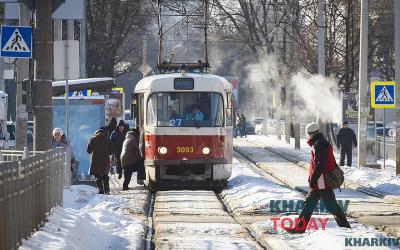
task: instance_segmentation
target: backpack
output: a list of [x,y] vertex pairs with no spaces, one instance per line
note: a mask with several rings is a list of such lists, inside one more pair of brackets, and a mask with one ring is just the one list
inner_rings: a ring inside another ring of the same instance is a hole
[[330,187],[334,189],[338,189],[341,191],[340,187],[344,182],[344,173],[342,169],[336,164],[336,166],[334,169],[327,173],[326,174],[325,178],[327,183]]

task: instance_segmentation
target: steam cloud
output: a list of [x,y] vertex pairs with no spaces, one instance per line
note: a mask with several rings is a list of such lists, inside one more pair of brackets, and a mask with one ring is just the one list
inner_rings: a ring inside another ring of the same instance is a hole
[[[278,84],[277,89],[283,86],[285,76],[288,80],[287,87],[287,98],[291,98],[295,97],[297,101],[289,100],[289,104],[292,112],[300,122],[309,122],[313,119],[318,118],[325,122],[333,121],[337,121],[339,115],[341,104],[338,92],[338,85],[337,80],[332,77],[325,77],[321,75],[313,75],[304,70],[298,72],[291,75],[284,76],[286,70],[273,53],[262,57],[257,63],[248,65],[246,69],[248,73],[245,83],[256,89],[258,93],[264,93],[263,98],[263,103],[267,103],[272,106],[271,96],[267,97],[267,93],[271,93],[275,91],[272,82]],[[278,101],[279,92],[274,99]],[[252,100],[256,101],[256,97]],[[253,116],[261,116],[259,114]]]
[[312,116],[317,117],[324,121],[331,121],[335,119],[334,116],[339,114],[341,104],[338,92],[338,83],[333,77],[324,77],[321,75],[312,75],[303,71],[301,71],[293,75],[290,81],[291,87],[296,95],[304,105],[304,109],[301,110],[297,109],[296,112],[299,116],[304,118]]

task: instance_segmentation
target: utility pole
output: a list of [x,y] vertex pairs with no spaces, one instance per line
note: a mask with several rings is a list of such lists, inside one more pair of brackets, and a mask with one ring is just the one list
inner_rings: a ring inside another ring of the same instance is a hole
[[[318,0],[318,73],[323,76],[325,76],[325,0]],[[327,135],[324,123],[321,121],[319,108],[318,106],[317,117],[317,122],[320,126],[320,130],[326,137]]]
[[368,87],[367,77],[368,59],[368,0],[362,0],[361,3],[360,28],[360,48],[359,71],[359,97],[358,132],[358,167],[366,166],[367,162],[366,156],[367,148],[367,122],[369,106],[368,101],[367,93]]
[[286,22],[283,28],[283,42],[282,57],[282,61],[284,65],[282,75],[283,75],[284,87],[282,95],[283,95],[282,101],[284,106],[284,111],[285,123],[284,121],[285,127],[285,139],[286,143],[290,144],[290,125],[291,119],[289,100],[289,94],[288,83],[287,85],[288,78],[287,74],[288,74],[287,60],[287,56],[286,31],[286,27],[287,23]]
[[281,140],[281,116],[282,112],[281,111],[282,107],[281,98],[281,93],[280,86],[278,86],[278,79],[273,79],[275,96],[274,100],[275,108],[275,119],[276,121],[275,126],[278,141],[279,140]]
[[86,0],[84,0],[84,8],[83,10],[84,16],[82,20],[80,20],[80,39],[79,54],[80,60],[79,58],[80,68],[80,78],[86,78]]
[[400,175],[400,0],[395,0],[394,6],[395,32],[395,67],[396,95],[395,93],[396,101],[395,99],[396,107],[396,119],[397,123],[396,132],[396,175]]
[[34,129],[34,150],[47,150],[51,149],[52,114],[52,91],[53,69],[53,50],[52,13],[52,0],[43,0],[39,1],[35,1],[35,20],[33,32],[34,32],[34,79],[34,98],[35,102],[34,117],[35,126]]
[[[26,106],[23,102],[22,98],[23,94],[23,85],[22,81],[25,79],[29,79],[29,59],[19,58],[17,61],[17,70],[16,81],[17,85],[16,96],[16,116],[15,143],[17,150],[23,150],[27,145],[27,127],[28,115],[26,110]],[[30,26],[30,21],[31,13],[24,1],[21,1],[19,11],[19,26]],[[26,93],[29,95],[31,93]]]

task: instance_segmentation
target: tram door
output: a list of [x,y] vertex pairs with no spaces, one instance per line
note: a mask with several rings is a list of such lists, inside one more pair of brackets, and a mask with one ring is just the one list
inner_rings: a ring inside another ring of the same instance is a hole
[[135,120],[135,125],[139,128],[141,128],[144,124],[144,94],[142,93],[135,93],[133,96],[133,102],[131,108],[131,109],[133,112],[133,116]]

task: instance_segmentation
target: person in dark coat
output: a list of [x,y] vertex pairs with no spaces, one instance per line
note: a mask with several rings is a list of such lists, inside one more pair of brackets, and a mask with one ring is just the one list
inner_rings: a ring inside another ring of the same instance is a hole
[[111,135],[113,131],[117,128],[117,122],[116,118],[113,117],[112,119],[108,121],[105,127],[103,127],[104,129],[108,131],[109,135]]
[[123,142],[124,142],[127,130],[126,129],[126,125],[124,121],[120,120],[118,124],[116,129],[113,131],[111,135],[111,139],[113,143],[114,151],[114,157],[116,160],[116,164],[118,176],[118,180],[122,178],[122,168],[120,154],[121,156]]
[[103,127],[102,127],[91,137],[87,146],[87,151],[91,156],[91,161],[89,174],[96,176],[96,184],[100,195],[101,194],[109,194],[110,189],[109,186],[109,178],[108,174],[110,170],[110,155],[112,155],[114,151],[111,139],[110,139],[108,131]]
[[241,113],[240,118],[240,123],[241,133],[241,137],[244,137],[242,136],[246,137],[246,119],[243,113]]
[[139,135],[139,152],[142,160],[141,161],[139,166],[138,164],[137,180],[137,184],[143,185],[144,184],[145,174],[144,160],[145,158],[145,150],[144,131],[143,126],[140,130]]
[[351,128],[348,127],[348,122],[344,120],[342,127],[339,131],[337,135],[337,145],[340,150],[341,153],[340,158],[340,166],[344,166],[344,161],[346,156],[347,158],[347,166],[351,166],[352,164],[352,152],[353,146],[357,148],[357,141],[356,136],[354,132]]
[[133,172],[138,171],[141,166],[143,160],[140,154],[139,145],[139,132],[136,130],[132,130],[127,132],[125,141],[123,143],[121,155],[121,162],[124,169],[124,175],[123,190],[129,190],[129,185],[131,178]]
[[347,220],[345,214],[338,204],[334,192],[332,188],[327,185],[326,180],[326,173],[330,172],[336,167],[336,163],[333,152],[333,149],[330,143],[324,138],[323,134],[319,132],[319,126],[315,123],[311,123],[306,126],[306,132],[309,136],[308,145],[312,147],[308,180],[310,189],[305,199],[304,207],[300,215],[294,228],[286,230],[290,233],[304,233],[311,218],[313,212],[319,200],[322,199],[326,208],[334,217],[339,227],[343,227],[350,228],[350,225]]
[[242,136],[241,129],[241,117],[239,113],[237,113],[235,117],[235,127],[234,132],[235,130],[234,137],[236,138],[239,132]]

